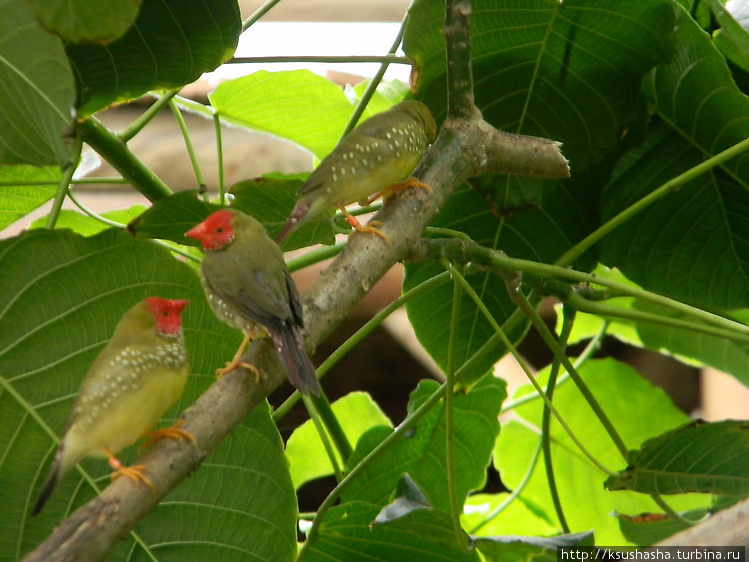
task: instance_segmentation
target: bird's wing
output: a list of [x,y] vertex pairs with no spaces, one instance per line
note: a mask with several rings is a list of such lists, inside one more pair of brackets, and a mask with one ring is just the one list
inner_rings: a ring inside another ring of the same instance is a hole
[[231,306],[243,317],[275,330],[284,322],[293,317],[290,305],[286,299],[287,291],[284,278],[277,279],[273,272],[250,262],[246,255],[222,253],[205,255],[203,263],[205,281],[211,291],[223,301]]

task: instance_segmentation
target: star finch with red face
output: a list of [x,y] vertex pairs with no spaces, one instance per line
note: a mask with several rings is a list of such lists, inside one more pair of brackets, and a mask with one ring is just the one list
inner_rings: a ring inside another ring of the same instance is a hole
[[[114,471],[113,478],[123,475],[151,486],[142,466],[123,467],[114,455],[148,432],[182,393],[187,379],[188,363],[180,316],[188,301],[150,297],[138,303],[125,313],[116,327],[112,337],[93,363],[83,381],[76,397],[50,473],[34,509],[34,515],[42,509],[60,478],[85,456],[107,457]],[[161,430],[167,435],[193,438],[179,429]]]
[[302,309],[294,282],[290,276],[279,247],[268,235],[263,226],[253,218],[237,210],[222,209],[212,214],[185,234],[200,241],[205,253],[200,270],[201,279],[209,302],[217,317],[229,325],[243,331],[246,335],[233,360],[221,372],[227,372],[241,364],[241,355],[249,340],[262,327],[269,334],[286,369],[290,382],[304,394],[312,393],[319,396],[321,392],[315,369],[305,351],[299,331],[303,327]]

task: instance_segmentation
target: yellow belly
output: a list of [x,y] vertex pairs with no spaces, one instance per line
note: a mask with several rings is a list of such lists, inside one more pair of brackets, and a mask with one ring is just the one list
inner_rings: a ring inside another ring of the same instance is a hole
[[92,423],[84,417],[74,423],[69,429],[64,438],[65,464],[70,467],[84,456],[106,457],[104,447],[114,454],[132,444],[155,426],[166,411],[180,396],[186,383],[188,367],[177,371],[157,367],[142,378],[142,383],[138,389],[122,394]]

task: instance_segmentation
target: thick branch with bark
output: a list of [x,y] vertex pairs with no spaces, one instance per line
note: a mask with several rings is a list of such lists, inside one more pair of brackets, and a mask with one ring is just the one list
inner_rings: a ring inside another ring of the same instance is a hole
[[[402,193],[386,205],[375,217],[383,223],[382,231],[393,241],[390,245],[378,237],[356,234],[347,247],[310,288],[304,297],[307,348],[311,351],[337,326],[389,268],[406,257],[455,187],[470,177],[506,166],[505,150],[514,144],[534,137],[503,136],[483,120],[473,103],[470,68],[456,72],[460,65],[470,65],[470,48],[467,28],[471,2],[447,0],[447,9],[452,18],[446,32],[448,62],[452,61],[450,96],[460,96],[460,101],[450,106],[451,114],[444,123],[437,139],[414,174],[433,188],[432,194],[417,189]],[[102,560],[116,543],[124,537],[175,487],[195,470],[209,453],[244,420],[249,413],[285,379],[285,374],[269,340],[253,342],[245,357],[265,374],[261,383],[255,383],[253,376],[241,370],[230,373],[212,385],[181,417],[186,422],[182,428],[196,437],[196,445],[163,440],[136,462],[145,466],[156,492],[123,479],[115,480],[96,498],[73,513],[25,560],[84,562]],[[541,139],[530,140],[532,157],[524,165],[527,171],[541,170],[537,175],[549,175],[548,169],[561,170],[557,177],[569,175],[566,162],[555,143]]]

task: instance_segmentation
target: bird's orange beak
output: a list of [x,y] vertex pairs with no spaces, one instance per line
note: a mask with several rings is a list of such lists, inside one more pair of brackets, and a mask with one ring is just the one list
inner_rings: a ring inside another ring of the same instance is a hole
[[205,249],[207,242],[207,238],[206,240],[207,229],[204,222],[202,222],[197,225],[186,232],[184,236],[193,238],[201,242]]

